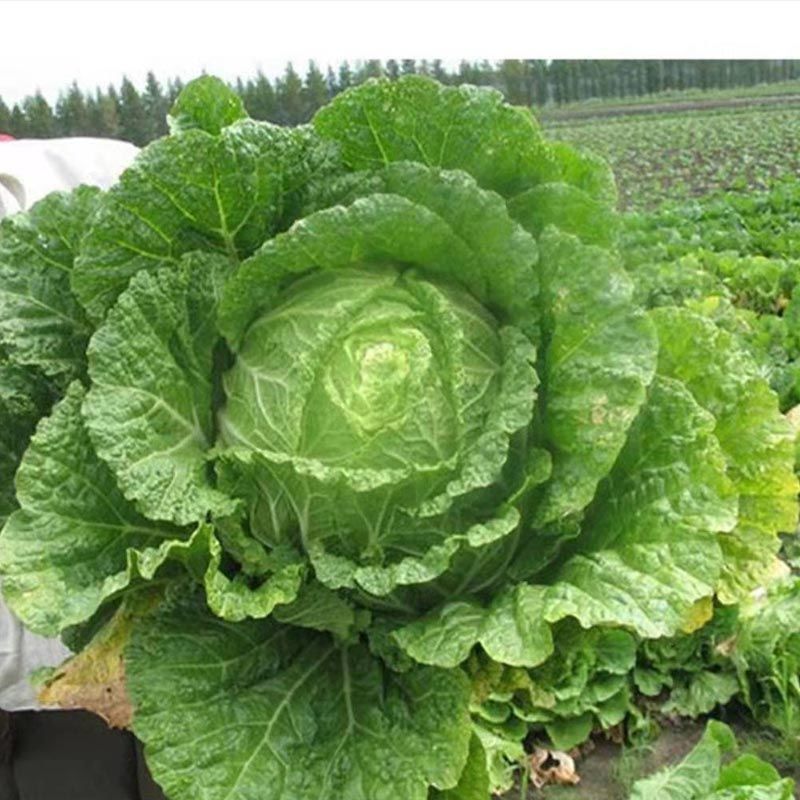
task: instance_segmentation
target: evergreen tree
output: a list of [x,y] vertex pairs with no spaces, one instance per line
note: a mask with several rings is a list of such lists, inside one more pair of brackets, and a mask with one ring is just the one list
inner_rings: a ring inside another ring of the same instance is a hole
[[534,102],[538,105],[543,106],[550,100],[547,73],[547,62],[543,60],[535,60],[531,62],[531,79],[534,85]]
[[351,68],[348,61],[344,61],[339,67],[338,76],[339,74],[338,83],[338,90],[341,92],[353,85],[353,76]]
[[332,67],[328,66],[326,76],[326,80],[327,90],[330,97],[334,97],[340,90],[336,75],[333,70]]
[[167,82],[166,96],[168,101],[168,106],[170,109],[175,100],[182,90],[184,85],[179,77]]
[[305,84],[303,90],[303,96],[306,120],[310,119],[317,110],[327,103],[330,98],[325,78],[313,60],[309,64],[305,80]]
[[522,61],[514,59],[508,59],[501,62],[499,70],[501,82],[501,89],[510,103],[520,105],[526,103],[525,79]]
[[244,93],[243,98],[247,111],[254,119],[275,122],[279,119],[276,96],[273,86],[263,72],[259,71],[256,78],[255,82],[248,81]]
[[93,135],[106,138],[115,138],[119,136],[119,126],[116,91],[110,86],[107,93],[97,90],[92,104],[89,110]]
[[431,74],[433,78],[443,83],[449,83],[449,76],[443,67],[441,59],[436,59],[432,61],[431,70]]
[[278,82],[277,89],[278,110],[279,120],[282,124],[296,125],[306,121],[304,110],[303,93],[303,82],[290,62],[286,68],[283,78]]
[[28,128],[26,116],[24,112],[19,104],[16,104],[12,107],[9,134],[16,138],[25,138],[28,134]]
[[151,140],[166,135],[168,131],[167,116],[170,105],[169,100],[165,97],[160,84],[152,71],[147,74],[145,89],[142,95],[142,104],[148,120],[148,139]]
[[400,66],[395,59],[389,59],[386,63],[385,71],[387,76],[391,79],[397,79],[400,74]]
[[12,124],[11,117],[11,111],[2,99],[0,97],[0,133],[10,134]]
[[406,75],[411,74],[416,74],[417,71],[416,66],[416,61],[413,59],[403,59],[401,63],[401,70],[402,74]]
[[139,146],[145,145],[149,141],[150,126],[145,107],[140,95],[135,87],[129,79],[124,77],[120,88],[118,108],[119,130],[121,138]]
[[77,82],[73,82],[66,94],[61,94],[56,104],[55,112],[57,133],[61,136],[86,136],[92,134],[92,124],[88,107],[84,95],[78,87]]
[[369,60],[365,62],[362,70],[363,80],[382,77],[384,73],[382,65],[380,60]]
[[57,135],[55,117],[49,103],[38,90],[35,95],[24,100],[22,106],[22,111],[25,118],[26,136],[32,138],[51,138]]
[[479,65],[463,60],[460,63],[457,78],[457,82],[478,85],[482,82]]

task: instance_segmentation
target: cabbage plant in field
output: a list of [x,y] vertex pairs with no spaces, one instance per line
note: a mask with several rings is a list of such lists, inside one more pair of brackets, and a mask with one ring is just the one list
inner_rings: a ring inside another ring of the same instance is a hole
[[[498,92],[413,78],[368,82],[339,96],[306,126],[291,130],[249,120],[236,96],[211,77],[189,84],[171,113],[171,135],[147,147],[111,191],[55,195],[0,227],[0,387],[4,472],[0,568],[6,600],[30,629],[61,636],[78,652],[42,690],[47,701],[95,708],[142,738],[153,774],[172,800],[427,800],[485,800],[498,785],[497,742],[473,716],[477,660],[557,679],[561,646],[674,635],[707,622],[714,601],[734,603],[770,574],[783,531],[796,523],[793,437],[765,380],[727,333],[683,308],[643,311],[613,250],[615,189],[604,163],[543,138],[529,111],[504,105]],[[594,668],[616,675],[616,662],[593,659]],[[523,718],[549,719],[526,704]]]

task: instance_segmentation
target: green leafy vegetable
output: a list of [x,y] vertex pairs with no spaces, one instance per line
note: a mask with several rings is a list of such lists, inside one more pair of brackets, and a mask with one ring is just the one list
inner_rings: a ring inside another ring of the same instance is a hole
[[[749,352],[707,315],[684,309],[645,310],[617,252],[614,180],[602,160],[544,140],[530,112],[504,105],[497,92],[415,78],[366,83],[337,97],[307,128],[283,129],[246,119],[235,95],[212,77],[189,84],[172,111],[171,135],[148,146],[110,191],[52,198],[0,231],[0,302],[9,312],[0,325],[0,421],[20,421],[0,453],[17,482],[4,475],[0,566],[6,598],[19,616],[41,634],[61,633],[91,657],[121,614],[127,622],[112,638],[125,655],[124,682],[153,773],[172,800],[475,799],[510,786],[530,726],[542,726],[563,747],[620,722],[630,708],[636,640],[672,637],[705,623],[713,601],[736,603],[771,572],[782,533],[795,526],[794,434]],[[31,311],[52,296],[59,322]],[[57,232],[53,264],[41,255]],[[659,683],[640,663],[640,681]]]

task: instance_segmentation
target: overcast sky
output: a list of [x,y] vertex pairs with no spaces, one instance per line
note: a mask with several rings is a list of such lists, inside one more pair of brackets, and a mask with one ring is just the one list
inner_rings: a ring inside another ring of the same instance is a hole
[[228,79],[251,75],[261,69],[270,77],[281,73],[289,59],[303,72],[309,58],[338,62],[334,48],[324,41],[315,43],[296,34],[306,26],[314,26],[313,14],[300,15],[279,3],[272,9],[266,3],[242,2],[128,2],[124,0],[109,2],[0,2],[0,96],[13,103],[39,89],[51,100],[74,80],[85,89],[119,83],[125,74],[141,87],[147,72],[152,69],[160,80],[172,77],[191,78],[204,70]]
[[462,59],[672,57],[782,58],[799,56],[796,36],[800,26],[800,4],[760,0],[741,2],[638,0],[538,0],[534,2],[445,0],[272,0],[265,2],[234,0],[106,0],[3,0],[0,4],[0,97],[12,103],[40,89],[51,101],[75,79],[83,90],[118,82],[126,74],[140,87],[150,69],[161,79],[194,76],[204,70],[227,79],[251,75],[261,68],[270,78],[281,73],[290,59],[302,73],[311,57],[322,67],[347,59],[440,58],[452,66]]

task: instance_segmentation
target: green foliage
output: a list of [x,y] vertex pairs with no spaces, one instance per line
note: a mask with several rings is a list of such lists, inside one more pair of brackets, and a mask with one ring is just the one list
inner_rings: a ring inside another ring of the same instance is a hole
[[745,707],[755,721],[772,729],[793,745],[796,754],[800,723],[800,581],[793,576],[772,583],[769,589],[735,607],[718,607],[710,624],[694,633],[641,644],[633,677],[636,688],[643,696],[654,698],[653,702],[662,713],[696,717],[709,713],[734,698]]
[[[645,310],[617,252],[613,178],[603,161],[546,140],[528,110],[506,106],[498,92],[410,77],[368,81],[331,102],[309,126],[287,129],[245,118],[234,94],[219,81],[203,77],[178,98],[171,135],[150,145],[107,193],[48,200],[0,230],[6,309],[0,333],[9,368],[1,413],[25,418],[6,460],[21,460],[14,492],[3,473],[9,517],[0,537],[0,565],[7,600],[22,620],[39,633],[63,633],[91,656],[118,605],[132,619],[124,672],[134,709],[133,726],[171,800],[340,797],[346,800],[481,798],[510,785],[532,723],[565,747],[623,720],[630,707],[636,640],[671,637],[704,623],[714,598],[732,604],[747,596],[771,570],[782,534],[795,526],[794,434],[766,381],[735,335],[685,307]],[[81,324],[33,325],[31,307],[44,290],[80,315]],[[69,222],[54,265],[37,248],[65,213]],[[295,74],[279,90],[302,104]],[[152,595],[152,608],[142,612],[132,598]]]
[[730,728],[722,723],[712,720],[708,724],[701,740],[682,762],[634,783],[630,800],[791,800],[794,796],[794,781],[782,778],[774,767],[751,754],[745,754],[724,765],[723,758],[736,750],[736,741]]
[[685,305],[713,320],[734,334],[753,357],[779,396],[782,409],[787,410],[800,403],[800,337],[797,332],[800,305],[791,302],[800,274],[800,230],[796,222],[796,210],[800,201],[800,182],[786,178],[763,193],[725,193],[689,203],[669,203],[654,213],[627,215],[619,245],[627,268],[636,282],[636,297],[647,306]]

